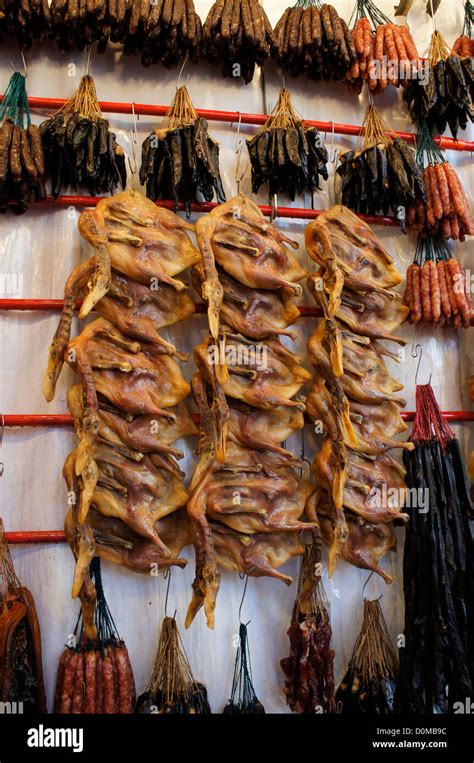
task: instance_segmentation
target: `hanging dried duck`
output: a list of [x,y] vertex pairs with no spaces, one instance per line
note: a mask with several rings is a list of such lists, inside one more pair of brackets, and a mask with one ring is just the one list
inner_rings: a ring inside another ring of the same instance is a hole
[[[51,344],[43,390],[47,401],[52,401],[64,362],[68,362],[80,381],[70,386],[67,396],[68,406],[73,417],[78,444],[66,459],[63,472],[71,505],[65,521],[65,532],[76,562],[71,596],[82,600],[84,629],[93,636],[89,605],[93,590],[87,566],[94,554],[146,576],[174,565],[184,567],[187,561],[179,556],[182,548],[193,543],[184,508],[189,496],[177,460],[185,454],[172,445],[180,438],[197,432],[183,399],[191,392],[178,363],[189,358],[161,335],[160,330],[192,315],[195,307],[178,275],[200,260],[189,236],[194,227],[167,209],[160,208],[137,191],[127,191],[101,200],[95,208],[82,212],[78,224],[81,235],[94,247],[92,256],[73,270],[66,282],[63,311]],[[71,339],[72,316],[77,301],[81,302],[79,317],[85,319],[93,309],[98,316]]]
[[408,27],[391,23],[389,18],[379,10],[372,0],[358,0],[353,16],[355,24],[352,34],[353,42],[357,57],[346,76],[351,91],[361,94],[364,80],[372,92],[382,94],[389,84],[397,87],[401,84],[405,84],[408,79],[416,78],[423,62],[419,58],[417,50]]
[[369,713],[379,715],[385,715],[394,713],[394,696],[399,667],[397,657],[389,635],[379,600],[368,601],[364,599],[364,613],[361,631],[356,641],[348,669],[337,690],[336,697],[339,713],[347,714]]
[[303,74],[313,81],[330,80],[338,81],[343,80],[356,60],[356,53],[350,31],[345,21],[339,15],[332,5],[320,4],[319,0],[297,0],[294,6],[287,8],[275,27],[274,34],[275,39],[272,49],[272,56],[283,69],[290,72],[293,77]]
[[474,121],[474,108],[470,92],[474,84],[474,72],[471,59],[451,52],[440,32],[436,31],[432,35],[429,53],[429,77],[427,83],[417,79],[409,80],[404,92],[404,97],[414,121],[419,126],[425,119],[431,132],[435,127],[441,136],[449,125],[453,138],[456,138],[459,129],[465,130],[469,121]]
[[167,616],[163,620],[152,674],[145,692],[138,698],[134,713],[143,714],[157,713],[162,714],[210,714],[211,710],[208,701],[206,687],[195,680],[179,634],[178,627],[175,619]]
[[218,203],[226,202],[219,167],[219,144],[209,136],[207,129],[208,125],[205,119],[198,117],[185,86],[181,86],[177,91],[172,103],[159,128],[155,129],[145,140],[142,147],[142,161],[140,171],[140,182],[146,186],[146,195],[154,201],[158,199],[173,200],[176,212],[179,203],[185,203],[188,216],[191,209],[191,203],[204,200],[210,203],[216,195]]
[[132,714],[135,703],[135,682],[127,648],[119,636],[105,597],[102,582],[99,557],[94,557],[90,565],[90,576],[95,588],[97,600],[91,599],[90,606],[93,612],[95,635],[88,634],[80,615],[71,640],[74,645],[68,646],[59,659],[54,702],[54,712],[62,714],[78,714],[82,713],[109,714],[115,713]]
[[433,141],[430,131],[426,122],[421,127],[418,135],[416,161],[422,170],[425,189],[425,199],[420,198],[408,209],[406,222],[409,232],[425,235],[439,233],[443,238],[464,241],[467,235],[474,235],[474,222],[472,218],[467,197],[457,174],[451,165],[445,161],[443,154]]
[[473,697],[474,685],[474,549],[469,520],[474,517],[464,465],[457,439],[440,411],[431,386],[427,385],[416,386],[416,415],[411,437],[416,449],[403,455],[407,473],[407,484],[411,493],[429,499],[429,508],[422,511],[419,503],[409,508],[410,519],[406,530],[403,567],[405,602],[404,646],[400,650],[400,674],[397,691],[397,709],[404,713],[451,713],[458,702],[465,708],[466,698]]
[[127,27],[124,42],[124,54],[140,54],[143,66],[159,63],[168,68],[173,68],[184,62],[186,55],[194,63],[202,56],[202,22],[196,12],[193,0],[153,0],[145,4],[139,0],[132,0],[131,17]]
[[361,133],[363,137],[362,148],[348,151],[340,155],[340,162],[336,173],[342,178],[341,191],[342,204],[359,213],[374,215],[381,212],[386,216],[390,210],[397,216],[404,231],[407,209],[416,202],[424,203],[425,191],[421,170],[415,160],[415,154],[405,141],[396,136],[373,105],[368,105]]
[[257,697],[253,684],[251,667],[247,625],[240,622],[239,631],[239,643],[235,660],[231,696],[223,711],[224,714],[265,714],[264,707]]
[[407,320],[411,323],[421,323],[450,328],[469,328],[474,320],[474,313],[472,305],[470,288],[464,268],[451,254],[443,237],[438,236],[419,237],[414,261],[407,269],[404,303],[411,309]]
[[91,196],[106,192],[112,195],[119,184],[125,189],[126,181],[126,169],[124,152],[117,143],[115,134],[109,130],[109,123],[103,116],[98,102],[93,78],[88,74],[81,78],[80,85],[72,97],[49,119],[39,125],[44,148],[46,171],[51,181],[53,199],[57,197],[61,190],[71,187],[75,189],[86,188]]
[[259,0],[218,0],[211,7],[203,27],[203,58],[211,63],[222,64],[223,77],[242,78],[246,84],[252,81],[256,65],[261,66],[269,56],[274,40],[273,31],[267,16]]
[[270,196],[274,196],[280,193],[287,193],[293,201],[296,195],[307,191],[311,194],[313,205],[315,190],[321,190],[320,179],[328,180],[327,162],[328,154],[318,130],[314,127],[306,126],[296,113],[292,105],[289,91],[283,88],[279,94],[278,102],[265,124],[254,137],[246,141],[252,168],[252,192],[257,193],[262,184],[267,183]]
[[46,705],[43,681],[40,628],[32,595],[28,589],[22,586],[16,575],[4,531],[3,523],[0,518],[0,702],[15,705],[18,713],[46,713]]
[[319,543],[315,546],[307,548],[301,561],[297,596],[294,604],[291,623],[288,633],[290,644],[290,656],[281,660],[281,667],[285,676],[285,694],[287,702],[292,711],[309,714],[330,713],[335,712],[333,660],[334,652],[330,646],[332,634],[328,609],[328,602],[320,576],[321,564],[321,548]]
[[[406,342],[392,333],[406,320],[408,312],[395,288],[403,281],[390,256],[368,226],[344,206],[338,205],[323,213],[305,228],[306,253],[317,263],[317,270],[308,277],[308,287],[323,314],[308,342],[309,359],[316,370],[315,382],[306,399],[307,414],[324,429],[323,443],[312,465],[317,486],[309,506],[317,512],[324,542],[328,547],[328,572],[331,577],[340,558],[360,568],[374,570],[389,584],[394,577],[377,563],[389,550],[397,548],[393,524],[407,521],[404,511],[404,469],[390,453],[392,449],[413,447],[394,438],[406,428],[399,411],[407,402],[397,394],[403,387],[388,371],[383,356],[398,360],[398,356],[383,345],[380,340],[390,340],[402,345]],[[308,520],[313,515],[307,510]]]
[[8,208],[16,214],[21,214],[25,212],[30,202],[45,198],[46,194],[45,181],[45,162],[40,132],[37,126],[31,123],[24,76],[16,71],[11,78],[0,105],[0,212],[4,214]]
[[47,0],[34,0],[28,2],[17,0],[0,0],[0,43],[9,38],[15,40],[22,50],[30,50],[34,40],[40,40],[50,22],[50,14]]
[[298,246],[264,218],[260,210],[250,199],[241,193],[196,221],[196,233],[203,264],[193,269],[193,282],[208,306],[209,335],[196,347],[194,356],[198,371],[192,379],[192,390],[200,415],[199,460],[190,485],[191,497],[187,505],[188,515],[196,536],[196,574],[185,624],[189,625],[203,606],[209,627],[214,626],[214,610],[220,582],[220,568],[255,576],[269,576],[290,585],[292,578],[278,570],[287,560],[304,552],[305,545],[319,529],[317,523],[304,521],[305,506],[313,491],[308,481],[301,477],[298,460],[281,445],[290,434],[304,427],[304,403],[299,393],[311,376],[301,365],[301,358],[283,345],[277,335],[295,336],[288,328],[297,317],[295,298],[303,292],[299,283],[306,274],[287,245]]

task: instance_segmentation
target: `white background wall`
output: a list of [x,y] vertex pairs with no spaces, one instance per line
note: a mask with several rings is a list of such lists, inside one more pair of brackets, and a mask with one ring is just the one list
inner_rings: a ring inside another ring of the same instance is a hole
[[[6,465],[1,481],[0,513],[8,530],[61,529],[65,512],[65,488],[61,475],[62,463],[76,441],[70,429],[7,429],[0,458]],[[65,279],[73,267],[92,253],[76,230],[78,212],[61,209],[28,210],[20,219],[10,214],[0,219],[1,272],[23,276],[23,297],[61,298]],[[66,391],[73,375],[65,368],[54,403],[46,405],[41,392],[49,342],[57,324],[57,314],[0,312],[0,411],[7,413],[55,413],[66,412]],[[78,605],[69,598],[74,561],[67,545],[13,546],[13,555],[18,575],[34,594],[42,630],[47,699],[51,707],[58,656],[76,620]],[[286,712],[279,660],[288,654],[287,630],[296,589],[272,580],[251,578],[242,615],[249,625],[254,681],[257,692],[268,712]],[[165,581],[149,578],[103,563],[105,590],[117,625],[129,648],[139,691],[144,689],[152,666],[158,628],[163,616]],[[229,697],[235,652],[231,638],[238,630],[238,608],[244,582],[224,572],[217,606],[215,631],[207,631],[202,612],[188,632],[181,633],[196,676],[207,684],[212,708],[219,713]],[[103,56],[92,55],[91,67],[100,100],[169,104],[175,91],[177,74],[157,66],[145,70],[138,61],[111,49]],[[266,105],[259,72],[249,86],[221,78],[219,69],[203,64],[187,65],[183,74],[195,107],[258,112],[275,104],[283,78],[272,62],[265,67]],[[417,334],[424,350],[419,382],[425,383],[432,371],[434,390],[443,409],[467,408],[465,385],[468,374],[473,372],[472,353],[469,367],[467,335],[421,329]],[[362,588],[368,573],[341,562],[332,580],[326,583],[331,609],[337,680],[341,679],[362,619]],[[59,54],[48,43],[27,53],[27,87],[30,96],[69,97],[76,88],[86,65],[86,53]],[[365,92],[359,97],[349,94],[341,84],[317,84],[285,77],[297,109],[306,118],[361,124],[367,103]],[[403,606],[401,564],[404,532],[399,531],[399,554],[391,554],[382,562],[396,577],[391,587],[373,576],[364,593],[370,598],[383,594],[382,605],[393,637],[403,629]],[[228,199],[235,193],[234,171],[237,125],[210,123],[210,132],[221,144],[221,170]],[[376,232],[403,272],[414,255],[415,240],[394,229],[377,227]],[[183,623],[193,577],[193,555],[186,570],[173,573],[168,608]],[[395,130],[413,130],[401,93],[391,88],[375,100]],[[462,28],[463,4],[460,0],[442,0],[437,22],[451,45]],[[425,2],[416,0],[408,19],[421,56],[426,54],[433,23],[424,11]],[[417,361],[409,357],[414,331],[408,324],[400,333],[408,339],[406,358],[394,371],[404,384],[409,410],[414,409],[414,380]],[[169,330],[169,336],[181,349],[190,351],[206,329],[201,315]],[[473,194],[472,155],[447,151],[447,157],[457,169],[469,197]],[[12,71],[9,59],[21,68],[19,49],[14,43],[0,47],[0,89],[3,93]],[[124,149],[130,151],[131,116],[107,115]],[[334,167],[329,182],[317,196],[316,207],[326,208],[334,204]],[[276,23],[286,6],[285,0],[263,0],[272,24]],[[284,220],[277,224],[301,242],[305,222]],[[139,163],[141,142],[157,122],[142,116],[138,122],[140,142],[136,149]],[[311,320],[298,322],[298,349],[303,350],[305,339],[311,331]],[[347,22],[352,12],[353,0],[335,0],[334,5]],[[457,254],[472,268],[472,244],[457,245]],[[194,462],[193,443],[188,443],[184,467],[189,478]],[[334,147],[339,151],[352,146],[355,138],[334,136]],[[312,456],[315,439],[308,425],[305,431],[305,453]],[[204,21],[211,0],[197,0],[196,8]],[[383,0],[378,4],[388,15],[393,12],[394,0]],[[457,434],[466,441],[469,425],[456,425]],[[241,136],[254,135],[256,127],[241,125]],[[287,564],[287,572],[297,576],[297,561]],[[302,263],[312,268],[303,248],[299,249]],[[76,65],[76,77],[68,76],[70,62]],[[295,201],[297,206],[311,206],[308,198]],[[301,449],[301,435],[293,443],[296,453]],[[46,115],[34,114],[33,120],[39,124]],[[188,365],[187,376],[193,373],[192,360]],[[268,204],[263,192],[257,200]],[[129,184],[139,187],[136,175]],[[248,173],[243,188],[250,189]],[[461,137],[474,138],[472,130]]]

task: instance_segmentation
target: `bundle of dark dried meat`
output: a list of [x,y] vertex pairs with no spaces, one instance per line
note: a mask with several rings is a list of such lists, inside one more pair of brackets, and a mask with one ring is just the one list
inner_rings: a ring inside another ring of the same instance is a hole
[[160,127],[154,130],[145,140],[142,147],[142,161],[140,171],[140,182],[146,186],[146,195],[154,201],[158,199],[173,200],[176,212],[179,203],[184,203],[189,216],[192,202],[204,201],[209,202],[216,196],[218,203],[224,203],[225,197],[219,166],[219,145],[207,132],[208,125],[205,119],[198,116],[192,104],[186,87],[182,86],[178,89],[171,105]]
[[411,437],[416,449],[404,455],[408,489],[418,498],[408,510],[410,517],[406,530],[403,565],[405,605],[404,645],[400,650],[400,673],[397,692],[398,711],[405,713],[443,713],[455,711],[458,702],[464,709],[466,698],[473,696],[474,684],[474,549],[470,521],[474,516],[465,469],[458,441],[439,408],[430,384],[416,387],[416,415]]
[[22,586],[15,573],[8,545],[5,537],[3,523],[0,518],[0,701],[11,705],[19,713],[46,713],[46,704],[43,680],[40,628],[32,595],[28,589]]
[[77,189],[86,187],[91,196],[105,192],[112,194],[119,184],[125,189],[126,181],[126,169],[124,152],[117,143],[115,134],[109,130],[109,123],[103,116],[98,103],[94,82],[90,75],[85,75],[73,96],[49,119],[39,125],[44,148],[46,172],[51,181],[53,198],[57,198],[61,190],[70,187]]
[[308,191],[311,195],[313,204],[315,190],[321,190],[320,179],[328,180],[327,166],[328,154],[321,136],[316,128],[305,124],[297,115],[292,106],[289,92],[283,88],[280,92],[278,102],[265,124],[254,137],[246,141],[251,164],[252,176],[252,192],[257,193],[263,183],[267,183],[271,198],[279,193],[287,193],[293,201],[296,195]]
[[222,64],[223,77],[242,78],[246,84],[252,81],[256,65],[262,66],[269,56],[274,39],[273,31],[264,9],[257,0],[217,0],[211,8],[203,27],[203,58],[211,63]]
[[185,652],[175,619],[166,616],[162,624],[156,656],[152,674],[145,692],[138,697],[134,713],[143,714],[211,714],[208,701],[206,687],[194,679],[189,661]]
[[364,613],[361,631],[356,641],[348,669],[336,692],[336,700],[339,712],[343,714],[367,713],[381,715],[393,714],[394,710],[394,696],[399,667],[396,654],[389,635],[379,600],[364,600]]

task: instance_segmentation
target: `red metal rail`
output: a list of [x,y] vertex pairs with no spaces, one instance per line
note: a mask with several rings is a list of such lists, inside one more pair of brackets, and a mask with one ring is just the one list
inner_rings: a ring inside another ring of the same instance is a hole
[[[44,199],[34,202],[29,206],[67,207],[71,206],[82,207],[92,207],[99,203],[104,197],[62,195],[55,199],[49,196]],[[325,210],[319,210],[291,207],[277,207],[277,218],[314,220]],[[395,217],[387,216],[364,215],[360,213],[358,217],[370,225],[399,226],[399,222]],[[191,203],[191,211],[204,213],[212,211],[218,204],[214,202],[203,202],[201,203]],[[169,209],[174,209],[174,201],[164,200],[155,202],[157,206]],[[271,217],[273,211],[270,205],[260,205],[259,208],[264,216]],[[185,210],[185,205],[181,203],[177,206],[181,210]]]
[[[29,427],[68,426],[73,425],[73,419],[71,415],[67,414],[5,414],[3,417],[4,427]],[[449,422],[456,423],[464,423],[474,421],[474,411],[444,411],[443,415]],[[415,411],[402,411],[401,416],[407,422],[413,422],[415,415]],[[199,416],[195,413],[192,417],[195,423],[199,423]]]
[[[152,105],[148,104],[109,102],[100,102],[100,106],[103,112],[107,113],[126,114],[132,115],[134,110],[136,115],[157,116],[163,116],[167,113],[169,106]],[[209,121],[213,121],[259,125],[265,124],[268,115],[216,110],[197,109],[197,113]],[[323,132],[334,132],[335,134],[356,136],[360,134],[361,127],[357,125],[338,123],[327,121],[303,120]],[[66,99],[52,98],[28,97],[29,108],[56,111],[64,105]],[[447,137],[436,137],[435,141],[441,148],[462,151],[474,151],[474,141],[457,140]],[[413,133],[397,132],[396,134],[409,143],[414,143],[416,137]]]
[[[0,310],[35,311],[61,311],[63,307],[64,301],[60,299],[6,299],[0,299]],[[298,308],[302,317],[317,317],[321,315],[320,309],[316,307],[306,306],[299,306]],[[204,303],[195,303],[195,313],[203,315],[206,311],[206,307]]]

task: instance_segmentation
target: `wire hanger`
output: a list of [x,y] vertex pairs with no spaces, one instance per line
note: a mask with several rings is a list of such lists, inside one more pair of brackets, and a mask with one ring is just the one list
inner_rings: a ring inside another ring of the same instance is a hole
[[92,44],[89,44],[87,47],[86,71],[86,76],[89,76],[90,74],[91,58]]
[[137,123],[138,117],[135,111],[135,105],[132,101],[131,107],[133,118],[133,126],[130,132],[131,139],[132,161],[130,161],[130,157],[128,157],[128,162],[130,170],[132,175],[136,175],[137,171],[137,166],[135,146],[138,144],[138,136]]
[[242,118],[240,110],[238,113],[237,138],[235,151],[236,159],[235,173],[234,176],[237,190],[237,194],[240,195],[241,191],[241,186],[243,178],[245,174],[245,168],[240,172],[241,158],[244,140],[240,139],[239,138]]
[[[249,577],[247,574],[245,577],[245,582],[242,596],[238,612],[239,622],[240,623],[242,623],[241,614],[242,608],[246,594]],[[244,578],[244,573],[239,573],[239,578],[242,579]],[[247,627],[250,622],[250,619],[245,625],[246,625]]]
[[[20,53],[23,65],[24,71],[24,76],[26,80],[27,74],[27,69],[25,57],[22,49],[20,49]],[[15,65],[12,60],[11,58],[10,60],[10,64],[14,72],[18,71]]]
[[[176,85],[176,90],[178,90],[180,86],[180,82],[183,72],[184,69],[187,63],[188,58],[188,54],[186,53],[185,57],[177,78]],[[185,84],[185,88],[187,85],[190,77],[189,73],[186,78]]]
[[[164,612],[165,618],[167,615],[167,610],[169,594],[171,580],[172,572],[171,568],[168,568],[163,574],[164,581],[165,580],[167,580],[167,585],[165,599]],[[175,610],[175,614],[176,616],[176,612]]]
[[[422,359],[423,349],[420,343],[418,343],[413,345],[410,353],[412,358],[418,358],[418,362],[416,370],[415,379],[415,387],[417,386],[418,380],[418,376]],[[431,384],[432,372],[430,373],[428,384]]]

